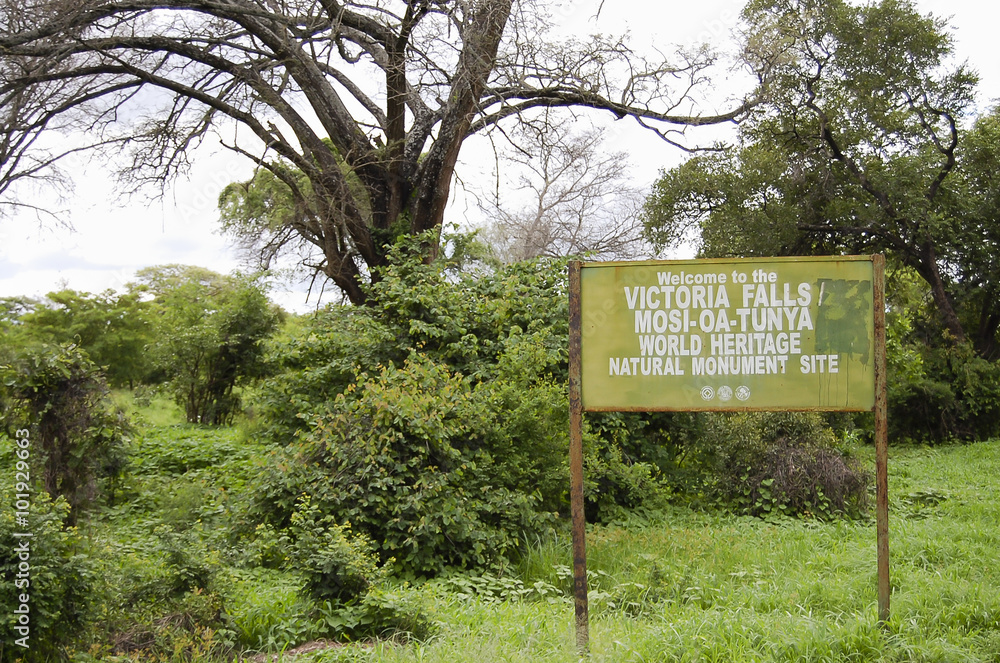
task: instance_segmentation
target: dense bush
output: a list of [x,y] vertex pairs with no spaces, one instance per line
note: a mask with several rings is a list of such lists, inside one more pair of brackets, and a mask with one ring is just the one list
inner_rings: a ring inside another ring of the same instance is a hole
[[129,427],[121,411],[113,405],[103,374],[84,352],[75,345],[29,347],[21,354],[14,356],[9,364],[0,367],[4,390],[0,392],[9,436],[15,427],[29,430],[33,441],[32,468],[42,487],[53,497],[64,497],[70,508],[67,521],[72,525],[98,495],[100,479],[116,479],[123,471],[125,459],[124,443]]
[[711,497],[736,512],[759,516],[774,515],[809,515],[827,518],[839,515],[858,516],[867,512],[869,476],[858,461],[838,449],[831,430],[819,415],[806,413],[775,413],[764,412],[707,416],[704,434],[699,445],[699,463],[706,471],[706,489]]
[[480,566],[498,560],[518,547],[522,532],[537,532],[548,520],[537,512],[539,497],[530,490],[515,490],[503,484],[515,470],[484,448],[496,422],[485,401],[462,378],[433,363],[415,358],[399,368],[385,367],[376,377],[364,378],[335,399],[326,413],[315,416],[314,427],[281,455],[282,459],[264,479],[261,505],[280,528],[291,525],[291,532],[297,535],[296,550],[314,560],[319,551],[302,551],[302,494],[310,496],[306,503],[334,517],[337,522],[324,523],[325,528],[348,525],[376,543],[381,561],[418,575],[430,575],[452,566]]
[[363,535],[352,532],[350,526],[337,524],[330,515],[323,514],[310,498],[304,497],[297,506],[290,528],[292,543],[289,550],[289,561],[306,579],[306,589],[315,598],[321,600],[348,600],[366,593],[370,587],[385,576],[378,566],[372,543]]
[[929,297],[905,271],[890,279],[889,297],[892,305],[887,316],[888,418],[891,439],[936,442],[952,440],[983,440],[1000,435],[1000,363],[988,360],[976,353],[971,343],[956,343],[947,334],[943,335],[928,302]]
[[[514,553],[525,540],[551,527],[554,512],[568,513],[567,295],[564,261],[533,261],[490,270],[468,259],[469,243],[459,238],[457,256],[426,265],[416,245],[399,245],[371,291],[370,306],[325,310],[279,347],[277,357],[284,370],[261,389],[255,406],[261,434],[280,447],[265,469],[250,511],[251,525],[262,522],[282,531],[290,526],[302,494],[333,518],[332,525],[347,526],[373,541],[380,560],[403,572],[426,576],[451,568],[490,565]],[[593,468],[588,494],[591,517],[638,504],[654,492],[653,470],[617,450],[617,441],[598,432],[588,436],[588,461]]]
[[928,442],[938,442],[950,440],[985,440],[1000,434],[1000,364],[977,357],[970,344],[950,345],[910,347],[905,362],[890,362],[889,417],[890,430],[894,439],[907,439]]
[[[73,644],[86,632],[94,618],[93,608],[100,598],[97,568],[86,539],[74,528],[65,528],[70,507],[64,498],[51,499],[45,491],[37,491],[34,483],[31,488],[28,527],[16,521],[13,507],[15,494],[24,492],[13,483],[15,462],[14,444],[0,435],[0,464],[13,470],[0,474],[0,484],[6,507],[0,511],[0,603],[4,608],[0,618],[0,661],[47,661],[64,659]],[[20,615],[15,612],[22,604],[21,595],[27,596],[27,631],[18,631]],[[17,641],[26,636],[25,647],[18,646]],[[30,538],[15,536],[26,531],[32,534]]]

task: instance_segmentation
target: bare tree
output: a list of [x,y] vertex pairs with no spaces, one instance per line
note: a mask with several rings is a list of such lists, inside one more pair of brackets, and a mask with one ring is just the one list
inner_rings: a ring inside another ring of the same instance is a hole
[[[1,0],[0,11],[0,189],[9,203],[17,199],[12,183],[53,174],[61,158],[80,150],[96,150],[118,165],[122,180],[130,187],[165,185],[188,167],[193,149],[212,135],[268,172],[286,204],[277,218],[249,206],[243,230],[257,232],[276,251],[290,241],[315,246],[313,266],[334,281],[353,302],[365,301],[362,283],[385,261],[385,245],[401,234],[440,229],[459,152],[466,138],[533,109],[579,107],[633,117],[668,140],[683,127],[729,121],[743,116],[753,103],[747,100],[724,112],[701,117],[680,111],[714,59],[703,52],[671,62],[641,57],[620,40],[601,37],[555,43],[544,35],[549,26],[542,8],[507,0]],[[65,147],[64,135],[86,141]],[[427,245],[429,259],[438,251],[434,242]]]
[[[576,134],[567,124],[522,124],[512,132],[513,142],[504,159],[497,161],[496,188],[486,200],[480,199],[479,206],[488,219],[483,235],[501,261],[510,262],[544,256],[588,255],[594,258],[625,260],[649,256],[653,249],[642,237],[643,226],[640,215],[646,193],[630,177],[628,154],[608,150],[601,130],[594,128]],[[514,170],[515,178],[504,177],[509,170]]]

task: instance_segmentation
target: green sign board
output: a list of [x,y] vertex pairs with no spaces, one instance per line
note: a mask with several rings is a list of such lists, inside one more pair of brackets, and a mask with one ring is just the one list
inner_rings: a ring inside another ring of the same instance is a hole
[[672,261],[582,264],[580,275],[580,294],[582,403],[584,410],[872,410],[875,404],[874,273],[872,257],[856,257]]

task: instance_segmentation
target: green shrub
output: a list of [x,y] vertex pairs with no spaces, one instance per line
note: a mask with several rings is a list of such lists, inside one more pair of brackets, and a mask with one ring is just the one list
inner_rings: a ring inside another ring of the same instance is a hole
[[891,305],[886,317],[887,335],[888,421],[891,439],[933,443],[954,440],[983,440],[1000,435],[1000,361],[986,359],[975,351],[972,342],[958,343],[948,334],[942,332],[927,290],[912,273],[900,269],[887,280],[887,291]]
[[[265,466],[243,534],[251,538],[254,526],[267,522],[276,532],[287,528],[303,493],[336,522],[374,541],[382,564],[390,561],[403,572],[424,576],[447,569],[490,565],[516,552],[522,540],[548,528],[555,513],[569,514],[566,261],[532,261],[490,270],[449,258],[425,264],[418,241],[399,244],[371,290],[370,306],[333,307],[313,318],[278,346],[274,360],[283,370],[259,389],[255,405],[260,424],[252,432],[281,448]],[[587,487],[589,519],[607,520],[656,496],[656,468],[620,449],[628,435],[617,438],[597,428],[588,437],[588,461],[594,469]]]
[[70,507],[68,522],[75,525],[79,516],[97,498],[99,479],[109,479],[113,495],[114,481],[124,472],[125,460],[124,444],[129,427],[120,410],[113,404],[108,387],[98,367],[75,344],[52,347],[45,346],[28,349],[0,368],[6,393],[0,393],[9,435],[15,428],[30,430],[33,449],[31,455],[32,469],[46,491],[53,497],[63,497]]
[[525,533],[537,532],[551,521],[536,510],[537,497],[505,488],[498,480],[504,471],[481,446],[487,431],[495,424],[491,415],[462,378],[423,358],[415,357],[400,369],[384,368],[377,377],[367,377],[338,397],[327,414],[315,417],[315,428],[268,465],[275,469],[262,480],[257,512],[277,528],[289,528],[294,541],[304,533],[295,524],[318,516],[297,515],[305,505],[331,517],[331,521],[346,526],[374,541],[381,561],[418,575],[432,575],[446,568],[486,565],[515,551]]
[[269,523],[279,531],[288,527],[300,496],[305,494],[337,522],[376,541],[380,561],[420,576],[450,567],[487,564],[513,552],[525,534],[538,531],[552,521],[547,513],[563,508],[567,484],[566,308],[564,263],[538,262],[513,266],[488,274],[449,258],[428,265],[422,260],[418,242],[400,245],[372,290],[370,307],[333,307],[319,315],[279,347],[276,359],[283,372],[260,389],[256,404],[261,426],[253,432],[284,447],[264,470],[249,524]]
[[655,507],[663,504],[666,496],[662,483],[657,480],[655,466],[648,463],[632,461],[626,457],[619,446],[592,435],[586,435],[584,452],[585,478],[584,502],[586,521],[593,523],[606,523],[623,518],[629,512],[641,507]]
[[927,442],[939,442],[951,440],[983,440],[1000,435],[1000,364],[978,357],[970,344],[955,345],[950,344],[939,347],[911,346],[894,361],[891,354],[889,363],[888,420],[892,437]]
[[[101,583],[86,540],[75,528],[65,527],[70,508],[64,498],[52,499],[33,483],[30,490],[30,507],[26,525],[18,522],[11,506],[0,510],[0,603],[4,608],[0,618],[0,661],[46,661],[63,660],[71,650],[84,641],[93,618],[93,608],[99,598]],[[15,491],[14,477],[15,458],[10,441],[0,436],[0,465],[11,470],[0,475],[4,504],[13,506],[19,489]],[[27,605],[27,631],[18,630],[20,615],[14,612],[23,604]],[[16,535],[25,532],[31,533],[30,538]],[[22,594],[30,598],[26,603],[20,600]]]
[[362,534],[352,532],[349,524],[344,525],[336,523],[331,515],[323,515],[308,497],[304,497],[291,517],[291,526],[289,530],[293,538],[290,550],[290,562],[306,579],[305,588],[314,599],[342,601],[354,599],[367,593],[369,587],[385,576],[378,566],[372,542]]
[[764,412],[709,416],[700,459],[708,473],[707,490],[720,503],[737,512],[758,516],[777,515],[809,515],[827,518],[839,515],[859,516],[867,512],[869,476],[859,462],[838,449],[832,431],[818,414]]

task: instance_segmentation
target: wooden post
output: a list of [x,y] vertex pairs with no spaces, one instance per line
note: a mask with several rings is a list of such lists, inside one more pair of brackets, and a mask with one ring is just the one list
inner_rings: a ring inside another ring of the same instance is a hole
[[886,624],[890,617],[890,599],[891,591],[889,567],[888,520],[888,486],[887,471],[888,457],[886,357],[885,340],[886,335],[884,294],[885,290],[884,257],[876,254],[873,258],[874,340],[875,376],[875,404],[876,488],[877,566],[878,588],[878,618],[880,623]]
[[581,386],[581,306],[580,302],[581,284],[581,262],[572,260],[569,264],[569,385],[570,445],[569,454],[571,478],[570,494],[571,502],[575,607],[576,641],[578,651],[582,656],[589,652],[589,629],[583,482],[583,459],[582,428],[583,412]]

